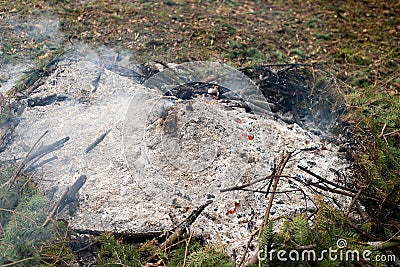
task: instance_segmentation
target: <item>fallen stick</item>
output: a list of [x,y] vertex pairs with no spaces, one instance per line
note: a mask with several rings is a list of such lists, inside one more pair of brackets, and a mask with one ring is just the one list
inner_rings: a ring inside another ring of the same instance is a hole
[[[26,159],[23,171],[25,172],[29,170],[32,166],[42,158],[48,154],[59,149],[63,147],[66,142],[70,139],[68,136],[55,142],[54,143],[47,146],[42,147],[39,149],[28,158]],[[45,160],[41,163],[46,164],[47,160]],[[40,164],[37,165],[40,166]],[[53,159],[54,161],[54,156]]]
[[361,188],[352,199],[352,200],[347,209],[345,213],[345,217],[348,217],[350,213],[353,206],[359,197],[361,193],[363,188]]
[[108,130],[100,136],[91,144],[86,148],[85,152],[88,153],[93,149],[101,142],[102,142],[107,135],[111,130],[110,128],[109,130]]
[[42,225],[42,227],[45,227],[52,218],[56,212],[61,203],[67,194],[68,194],[69,188],[67,188],[63,194],[60,199],[53,207],[47,216],[45,220]]
[[[307,183],[298,178],[293,176],[292,179],[296,180],[296,181],[304,184],[307,186],[313,186],[319,189],[333,193],[334,193],[350,197],[355,197],[355,193],[359,192],[357,191],[354,193],[334,188],[329,187],[325,185],[321,185],[321,182]],[[360,198],[362,198],[384,204],[385,203],[390,206],[395,208],[400,209],[400,207],[390,202],[384,201],[386,202],[382,202],[382,200],[362,194],[361,193]]]
[[33,159],[37,158],[39,159],[48,154],[63,147],[66,142],[69,141],[70,137],[67,136],[67,137],[61,139],[49,145],[41,147],[36,152],[31,154],[30,156],[26,158],[26,162],[24,163],[27,163],[33,160]]
[[270,211],[272,207],[272,204],[280,177],[292,153],[290,152],[284,157],[283,157],[280,163],[276,172],[273,176],[274,176],[274,182],[272,190],[267,209],[266,210],[263,221],[260,227],[260,229],[264,228],[264,227],[268,222]]
[[30,260],[34,259],[33,257],[29,257],[24,259],[19,260],[9,263],[0,265],[0,267],[16,266],[20,263]]
[[265,180],[270,178],[274,178],[272,177],[274,176],[270,175],[269,176],[255,180],[255,181],[238,186],[231,187],[222,189],[221,188],[220,192],[224,192],[238,190],[245,188],[254,184]]
[[82,175],[76,180],[72,186],[68,187],[61,197],[59,201],[54,205],[46,219],[42,225],[43,227],[47,225],[47,224],[56,213],[60,213],[65,207],[67,205],[75,200],[77,194],[80,189],[84,184],[85,183],[87,178],[86,175]]
[[42,167],[46,164],[50,162],[58,159],[57,155],[42,161],[35,165],[31,164],[25,168],[25,171],[28,172],[28,173],[38,169],[38,168]]
[[190,214],[188,218],[175,228],[175,230],[160,246],[160,250],[164,250],[169,246],[185,232],[195,221],[205,208],[213,202],[212,200],[208,200],[207,202],[196,209]]
[[[254,238],[254,236],[258,234],[260,229],[255,230],[251,235],[250,238],[247,243],[245,249],[244,253],[241,260],[238,265],[239,267],[243,264],[246,257],[245,256]],[[257,251],[256,254],[258,254]],[[250,259],[249,263],[251,261]]]
[[28,157],[29,157],[33,150],[44,136],[50,131],[46,130],[39,138],[34,144],[28,152],[24,159],[21,162],[11,178],[11,179],[1,186],[2,187],[8,184],[8,191],[11,188],[15,181],[15,180],[25,165]]
[[66,195],[61,200],[59,208],[57,209],[57,213],[59,213],[63,210],[65,206],[76,200],[78,192],[85,183],[87,178],[86,175],[81,175],[74,183],[72,186],[70,186],[68,191]]
[[358,191],[358,190],[353,189],[342,186],[336,183],[330,181],[311,171],[307,168],[300,165],[297,165],[298,168],[303,171],[311,175],[321,181],[325,183],[340,189],[352,192],[353,193],[357,193]]
[[400,240],[395,240],[397,241],[377,241],[373,242],[361,243],[363,245],[371,246],[377,249],[382,250],[390,249],[391,248],[400,246]]
[[346,223],[350,226],[355,230],[361,234],[365,236],[370,239],[375,240],[379,240],[361,229],[356,225],[352,222],[351,221],[349,218],[344,218],[346,219]]
[[[22,213],[15,210],[6,209],[4,208],[0,208],[0,211],[8,212],[21,216],[21,217],[26,219],[30,221],[36,225],[37,225],[36,221],[31,218],[30,217],[25,215]],[[2,232],[4,232],[3,230],[2,228]]]
[[187,241],[186,242],[184,257],[183,266],[186,266],[186,262],[188,253],[189,246],[193,235],[194,233],[194,231],[191,227],[190,234],[190,235]]
[[[244,189],[236,189],[239,190],[249,192],[265,194],[267,194],[270,192],[262,190],[252,189],[242,188]],[[292,192],[296,192],[303,191],[300,188],[299,189],[295,189],[282,191],[277,191],[273,193],[277,194],[286,194]]]

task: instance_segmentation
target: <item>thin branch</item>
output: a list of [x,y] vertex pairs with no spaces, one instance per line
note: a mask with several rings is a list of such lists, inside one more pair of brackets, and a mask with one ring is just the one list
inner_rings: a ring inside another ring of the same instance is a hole
[[21,193],[24,187],[31,181],[33,177],[36,173],[37,172],[33,172],[28,178],[27,180],[26,178],[26,182],[20,187],[22,188],[19,188],[18,192]]
[[65,198],[69,191],[69,188],[67,188],[61,197],[59,201],[55,204],[46,218],[43,224],[42,225],[43,227],[47,225],[47,224],[52,218],[58,209],[61,203]]
[[16,266],[14,265],[30,260],[34,259],[32,258],[34,257],[30,257],[28,258],[22,259],[14,262],[1,265],[0,266],[1,267]]
[[374,237],[369,234],[361,229],[356,225],[352,222],[351,222],[349,218],[346,218],[346,223],[349,225],[358,232],[363,235],[369,238],[369,239],[376,240],[378,239]]
[[307,168],[300,165],[297,165],[298,168],[307,173],[311,175],[321,181],[337,188],[348,191],[355,193],[357,193],[357,190],[349,188],[342,186],[330,181],[311,171]]
[[260,229],[259,228],[257,229],[251,234],[249,239],[246,245],[246,247],[244,251],[243,255],[240,262],[239,261],[238,267],[242,266],[245,260],[246,256],[246,254],[254,238],[254,236],[258,234]]
[[400,246],[400,240],[398,241],[389,241],[391,242],[383,241],[378,241],[363,243],[363,245],[367,245],[381,250],[385,250],[391,248]]
[[193,237],[194,230],[192,228],[191,226],[190,235],[187,241],[186,242],[185,251],[184,258],[183,267],[187,266],[186,265],[186,262],[188,253],[188,249],[191,241],[192,235]]
[[[253,189],[242,188],[244,189],[237,189],[239,190],[249,192],[260,193],[264,194],[268,194],[270,192],[266,191]],[[299,188],[300,189],[294,189],[282,191],[277,191],[273,193],[277,194],[286,194],[292,192],[301,192],[303,191]]]
[[31,165],[35,163],[39,160],[46,155],[63,147],[65,143],[69,141],[71,137],[67,136],[63,138],[54,142],[54,143],[48,145],[42,146],[39,148],[26,159],[25,163],[27,163],[31,161],[33,161],[34,162],[29,165]]
[[239,190],[252,185],[259,182],[264,181],[264,180],[273,178],[272,174],[271,176],[270,174],[269,176],[258,179],[249,183],[238,186],[231,187],[222,189],[221,188],[220,192],[225,192],[230,191]]
[[175,231],[160,245],[160,250],[164,250],[169,246],[178,238],[183,234],[185,230],[191,226],[202,212],[205,208],[213,202],[212,200],[208,200],[207,202],[196,209],[190,214],[188,218],[179,225],[177,226]]
[[388,242],[394,240],[400,241],[400,235],[399,237],[400,231],[400,230],[390,238],[387,240],[385,241]]
[[90,243],[84,247],[78,250],[74,251],[75,254],[86,250],[91,247],[95,245],[100,244],[100,241],[94,241]]
[[[322,185],[318,182],[319,183],[312,183],[308,185],[313,186],[322,190],[350,197],[354,198],[355,194],[347,192],[343,190],[337,189]],[[361,196],[366,199],[380,203],[382,203],[382,200],[369,196],[362,194]],[[392,203],[387,201],[383,201],[383,203],[385,203],[395,208],[400,209],[399,207]],[[295,177],[291,177],[297,181],[302,182],[301,180]]]
[[386,122],[383,127],[379,136],[377,137],[379,138],[383,137],[385,129],[387,125]]
[[397,130],[390,132],[383,135],[383,136],[387,136],[395,134],[400,132],[400,130]]
[[18,167],[15,171],[13,175],[11,178],[9,178],[11,179],[1,186],[1,188],[7,184],[8,184],[8,190],[10,190],[11,186],[14,184],[15,180],[23,168],[25,164],[27,159],[30,155],[34,149],[40,141],[49,131],[50,130],[46,130],[39,138],[34,144],[28,152],[24,159],[21,161]]
[[314,65],[310,64],[295,63],[291,64],[290,63],[288,64],[263,64],[258,66],[246,67],[240,68],[239,71],[250,70],[256,70],[260,68],[271,67],[288,67],[290,68],[298,66],[304,66],[311,67]]
[[[286,165],[292,154],[292,152],[290,152],[283,156],[278,166],[277,170],[273,172],[274,182],[272,188],[271,194],[267,208],[264,215],[264,218],[259,228],[258,235],[258,239],[260,240],[261,231],[265,226],[268,223],[270,211],[272,207],[273,201],[279,180],[280,177]],[[256,264],[259,260],[258,257],[258,253],[256,252],[246,265],[252,264]],[[243,256],[244,258],[247,251],[245,251]],[[269,187],[268,190],[269,192]]]
[[222,249],[224,246],[220,235],[217,228],[215,228],[215,233],[219,244]]
[[31,221],[36,225],[37,225],[36,221],[29,217],[17,211],[3,208],[0,208],[0,211],[4,211],[16,214],[22,217]]
[[359,197],[363,189],[364,188],[360,188],[359,190],[353,198],[346,212],[345,213],[345,217],[348,217],[350,213],[351,209]]
[[265,213],[263,221],[260,227],[260,229],[264,228],[268,221],[270,212],[275,194],[276,189],[279,182],[279,179],[284,169],[286,164],[291,156],[292,153],[290,152],[284,157],[283,157],[278,167],[277,172],[273,175],[274,177],[274,182],[272,190],[267,209]]

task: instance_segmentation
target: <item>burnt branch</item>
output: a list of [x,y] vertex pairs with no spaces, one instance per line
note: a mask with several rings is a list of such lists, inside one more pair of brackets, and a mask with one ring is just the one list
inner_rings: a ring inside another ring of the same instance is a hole
[[180,224],[176,227],[175,226],[175,231],[170,235],[168,237],[160,246],[160,250],[164,250],[175,242],[179,237],[183,235],[186,230],[190,228],[190,227],[196,220],[206,207],[210,205],[213,201],[209,199],[206,203],[200,206],[196,209],[192,211],[192,212],[187,219],[186,219]]

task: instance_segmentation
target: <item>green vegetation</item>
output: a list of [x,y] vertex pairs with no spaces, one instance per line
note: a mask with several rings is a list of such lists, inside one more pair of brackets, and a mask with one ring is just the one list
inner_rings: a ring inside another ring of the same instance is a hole
[[176,248],[172,251],[171,256],[172,256],[167,265],[169,267],[181,266],[194,267],[210,267],[214,266],[227,267],[231,267],[235,266],[234,262],[228,257],[223,253],[223,249],[215,246],[207,246],[203,247],[196,241],[191,241],[187,248],[185,245],[181,245]]
[[7,183],[13,176],[15,172],[15,167],[3,167],[0,172],[0,181],[2,186],[0,188],[0,221],[1,225],[0,240],[0,264],[3,265],[19,262],[19,266],[45,266],[46,264],[55,265],[62,265],[66,266],[66,262],[69,262],[75,258],[69,245],[64,241],[67,230],[62,223],[56,223],[52,225],[42,226],[46,218],[49,207],[49,203],[35,187],[24,179],[17,178],[13,186],[9,187]]
[[365,135],[370,137],[354,156],[357,163],[359,164],[360,170],[358,181],[364,185],[369,191],[373,192],[383,200],[384,199],[396,203],[400,203],[400,193],[398,189],[400,181],[400,143],[398,139],[400,124],[400,97],[386,92],[377,92],[375,87],[369,85],[361,90],[355,91],[349,97],[350,102],[354,107],[353,112],[347,118],[358,122],[356,131],[357,135],[360,139],[365,139]]
[[[278,221],[270,221],[263,231],[262,238],[260,243],[261,257],[266,258],[261,261],[263,266],[355,266],[359,261],[357,257],[362,260],[362,253],[369,250],[368,258],[372,259],[379,258],[382,254],[379,249],[363,241],[359,234],[353,227],[349,225],[345,215],[341,211],[334,209],[329,205],[320,200],[319,205],[320,209],[310,222],[304,215],[298,215],[289,219],[284,219],[278,232],[274,234],[272,226]],[[290,255],[297,260],[284,262],[278,259],[277,251],[286,251],[285,259]],[[387,266],[384,262],[378,263],[374,266]],[[356,251],[360,254],[346,254],[349,251]],[[367,229],[369,225],[359,225],[360,228]],[[329,256],[328,250],[337,250]],[[315,252],[315,254],[309,254],[310,251]],[[335,256],[337,259],[333,260]]]
[[125,244],[121,241],[116,240],[112,234],[103,234],[100,241],[101,245],[100,250],[97,255],[97,266],[128,266],[133,267],[138,266],[142,266],[143,264],[140,259],[136,249],[133,245]]

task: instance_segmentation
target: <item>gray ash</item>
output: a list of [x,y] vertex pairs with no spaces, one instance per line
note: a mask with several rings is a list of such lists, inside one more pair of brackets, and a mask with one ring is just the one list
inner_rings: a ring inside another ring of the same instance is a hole
[[320,66],[303,64],[279,64],[275,65],[264,65],[242,68],[241,71],[255,82],[259,87],[265,97],[271,104],[271,112],[286,114],[293,117],[293,121],[304,127],[312,126],[312,124],[325,133],[337,130],[336,126],[338,117],[346,112],[344,105],[342,105],[334,78]]

